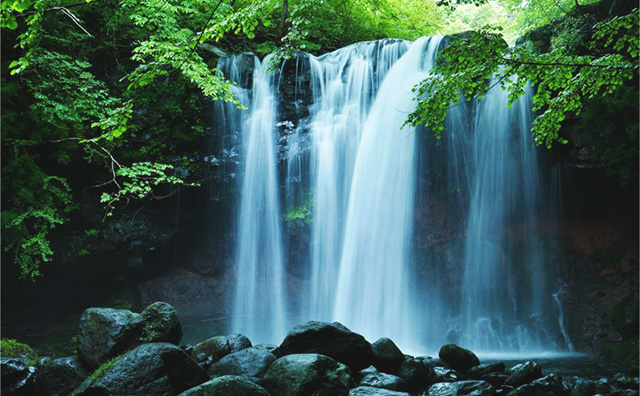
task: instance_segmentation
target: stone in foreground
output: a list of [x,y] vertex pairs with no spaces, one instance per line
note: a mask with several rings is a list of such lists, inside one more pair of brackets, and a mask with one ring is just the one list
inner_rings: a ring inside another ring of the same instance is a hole
[[439,358],[450,367],[456,371],[465,372],[473,367],[478,366],[480,363],[476,355],[472,351],[460,347],[454,344],[447,344],[442,347],[439,352]]
[[53,396],[65,396],[72,392],[77,387],[87,378],[88,374],[84,369],[77,357],[73,356],[50,360],[47,364],[40,367],[36,383],[36,389],[38,394]]
[[279,348],[283,356],[294,354],[319,354],[324,355],[344,364],[355,372],[368,367],[373,364],[373,357],[371,346],[364,337],[354,332],[337,322],[331,323],[311,321],[295,327],[287,336]]
[[234,395],[243,396],[269,396],[269,393],[263,388],[239,376],[234,376],[228,375],[213,379],[179,394],[179,396],[230,396]]
[[145,343],[154,342],[166,342],[178,345],[183,335],[182,327],[175,309],[170,304],[163,302],[155,302],[144,309],[141,314],[143,323],[141,341]]
[[263,385],[271,395],[286,396],[313,396],[336,395],[345,395],[356,385],[350,375],[350,370],[344,365],[326,356],[315,354],[291,354],[278,359],[271,365],[263,379]]
[[378,388],[366,386],[360,386],[349,391],[349,396],[410,396],[409,393],[394,391]]
[[380,338],[371,345],[373,356],[373,364],[380,371],[388,373],[394,373],[404,361],[404,355],[392,340],[388,338]]
[[89,308],[81,315],[77,337],[77,352],[84,366],[90,371],[94,370],[103,363],[138,344],[142,325],[142,317],[128,310],[105,308]]
[[542,370],[539,364],[533,361],[529,361],[515,366],[510,370],[510,376],[505,380],[505,385],[513,386],[514,388],[531,382],[537,379],[542,377]]
[[477,381],[467,380],[465,381],[451,382],[437,383],[432,385],[427,391],[422,394],[424,396],[490,396],[494,394],[495,390],[491,385],[484,381]]
[[198,363],[202,364],[205,368],[218,361],[225,356],[232,353],[248,348],[252,346],[251,342],[246,336],[239,334],[233,334],[228,336],[219,336],[213,337],[195,345],[191,351],[191,355]]
[[194,387],[210,379],[206,372],[177,346],[167,343],[148,343],[140,346],[103,365],[80,385],[71,396],[117,395],[173,395]]
[[4,396],[11,396],[28,395],[33,392],[33,387],[36,376],[36,371],[35,367],[29,365],[29,361],[25,358],[19,357],[0,357],[0,363],[2,394]]
[[209,367],[208,372],[212,377],[218,377],[228,375],[241,376],[250,381],[257,383],[264,375],[272,363],[276,361],[276,357],[268,351],[254,348],[247,348],[240,351],[227,355],[216,363]]

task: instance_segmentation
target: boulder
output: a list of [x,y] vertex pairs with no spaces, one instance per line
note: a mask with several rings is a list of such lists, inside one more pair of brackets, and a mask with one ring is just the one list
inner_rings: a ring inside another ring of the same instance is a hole
[[460,347],[454,344],[447,344],[442,347],[439,352],[439,358],[448,365],[448,366],[457,371],[464,372],[480,364],[479,360],[475,354],[471,351]]
[[373,362],[373,356],[371,346],[364,337],[351,331],[339,323],[330,323],[311,321],[295,327],[285,338],[279,349],[283,356],[294,354],[319,354],[324,355],[344,364],[355,372],[370,366]]
[[263,385],[272,395],[285,396],[310,396],[333,395],[346,395],[355,384],[351,377],[349,368],[329,357],[317,354],[291,354],[278,359],[271,365],[263,379]]
[[142,329],[141,342],[145,343],[154,342],[166,342],[178,345],[183,336],[182,327],[177,312],[170,304],[163,302],[155,302],[144,309],[141,314],[143,325]]
[[502,386],[505,382],[509,375],[505,373],[501,373],[496,372],[492,373],[489,373],[482,376],[479,379],[487,382],[493,386],[497,388]]
[[437,383],[433,384],[427,391],[423,393],[423,396],[461,396],[465,395],[476,396],[490,396],[494,394],[495,390],[491,385],[484,381],[466,380],[465,381]]
[[0,357],[0,382],[3,396],[28,396],[33,394],[33,388],[37,370],[34,366],[31,366],[28,359],[20,357]]
[[388,373],[395,373],[404,360],[404,356],[400,350],[392,340],[388,338],[381,338],[374,342],[371,346],[373,357],[373,365],[379,370]]
[[46,362],[40,367],[36,383],[35,384],[37,394],[52,396],[64,396],[69,394],[87,378],[88,374],[83,367],[79,359],[75,356],[71,356],[50,360]]
[[547,376],[536,380],[530,383],[520,386],[507,394],[510,396],[544,396],[553,395],[560,396],[566,394],[568,390],[563,385],[561,377],[555,374],[551,374]]
[[401,378],[397,376],[381,372],[373,372],[364,376],[359,382],[359,386],[365,386],[369,387],[382,388],[390,390],[399,391],[403,391],[407,389],[406,382]]
[[195,360],[206,368],[220,360],[223,357],[229,354],[248,348],[252,346],[251,342],[246,336],[239,334],[235,334],[227,336],[219,336],[213,337],[195,345],[191,351],[191,355]]
[[267,344],[261,343],[263,344],[258,344],[253,346],[253,348],[258,349],[265,350],[272,353],[277,358],[278,358],[282,356],[277,345],[271,344]]
[[451,369],[446,368],[437,366],[434,367],[435,379],[436,382],[452,382],[462,380],[462,375],[456,371]]
[[434,382],[436,377],[434,369],[429,365],[424,363],[423,359],[418,359],[411,357],[406,357],[402,364],[400,366],[396,374],[405,381],[408,391],[413,393],[425,389],[430,384]]
[[509,370],[510,376],[505,380],[504,384],[511,386],[515,388],[533,381],[537,379],[542,377],[542,370],[539,364],[533,361],[529,361],[522,364],[517,365]]
[[78,355],[83,364],[89,371],[93,371],[103,363],[116,356],[139,343],[139,338],[142,327],[142,316],[127,310],[104,308],[89,308],[81,315],[77,337],[77,349]]
[[492,373],[505,373],[505,364],[501,362],[496,362],[498,363],[483,364],[473,367],[466,372],[467,376],[472,379],[478,379],[487,374]]
[[250,381],[257,383],[264,375],[271,364],[276,361],[276,357],[271,353],[265,350],[253,348],[247,348],[240,351],[227,355],[209,367],[208,372],[212,377],[218,377],[228,375],[237,376],[241,376]]
[[106,363],[93,373],[73,392],[71,396],[89,396],[106,394],[123,395],[173,395],[194,387],[207,381],[209,377],[204,370],[178,347],[169,343],[146,343]]
[[378,388],[366,386],[360,386],[355,388],[354,388],[349,391],[349,396],[410,396],[409,393],[394,391]]
[[213,379],[179,394],[179,396],[229,396],[233,395],[252,396],[269,396],[269,393],[263,388],[241,377],[228,375],[230,376],[224,376]]

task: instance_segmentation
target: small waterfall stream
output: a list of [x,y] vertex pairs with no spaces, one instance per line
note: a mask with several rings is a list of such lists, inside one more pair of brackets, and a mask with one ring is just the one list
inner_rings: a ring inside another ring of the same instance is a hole
[[[439,36],[410,43],[398,39],[355,44],[322,56],[301,54],[283,64],[279,71],[268,71],[269,57],[261,61],[247,54],[222,58],[218,68],[237,85],[233,90],[248,110],[239,110],[229,105],[217,105],[218,133],[227,136],[236,133],[241,144],[235,231],[235,292],[232,299],[232,328],[260,342],[281,342],[287,328],[306,320],[339,321],[372,341],[383,336],[393,338],[401,347],[429,349],[449,340],[481,352],[543,352],[557,347],[556,338],[561,334],[543,251],[553,249],[537,232],[549,226],[543,219],[553,215],[554,206],[540,179],[544,173],[529,131],[532,119],[530,91],[509,109],[505,92],[494,86],[483,100],[450,108],[442,141],[434,141],[426,130],[402,127],[408,113],[414,109],[412,87],[428,76],[443,40]],[[429,253],[416,258],[416,244]],[[420,235],[413,234],[417,219],[422,222]],[[426,232],[429,243],[422,244]],[[435,211],[439,205],[449,209]]]

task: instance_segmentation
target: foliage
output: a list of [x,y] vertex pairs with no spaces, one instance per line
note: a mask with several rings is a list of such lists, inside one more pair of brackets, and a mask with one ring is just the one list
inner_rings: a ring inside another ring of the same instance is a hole
[[530,52],[523,46],[507,47],[501,35],[493,29],[484,29],[453,41],[441,54],[441,60],[435,68],[435,74],[422,82],[414,89],[418,96],[416,110],[410,114],[407,122],[415,125],[424,124],[432,129],[438,138],[444,128],[443,124],[449,106],[464,100],[481,99],[491,86],[498,85],[509,92],[510,103],[514,102],[524,94],[526,85],[530,84],[535,90],[533,97],[534,110],[540,112],[533,124],[534,141],[538,145],[544,145],[550,148],[554,142],[566,143],[565,139],[559,136],[559,129],[567,113],[579,114],[583,106],[583,98],[605,97],[612,94],[627,81],[638,75],[638,9],[630,14],[596,24],[591,46],[601,43],[608,52],[592,55],[572,55],[567,53],[563,47],[553,45],[548,53],[538,54]]
[[284,217],[285,222],[293,222],[299,220],[304,221],[307,225],[311,224],[312,220],[312,210],[314,203],[313,198],[310,198],[302,204],[298,206],[294,206],[290,208],[285,212]]
[[14,339],[2,338],[0,341],[0,355],[4,357],[8,356],[11,357],[26,357],[30,358],[30,359],[34,357],[34,352],[27,344],[21,343]]

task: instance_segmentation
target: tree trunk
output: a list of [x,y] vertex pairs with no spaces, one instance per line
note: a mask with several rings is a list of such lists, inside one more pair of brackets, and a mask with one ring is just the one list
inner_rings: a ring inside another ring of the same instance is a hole
[[285,24],[288,17],[288,0],[283,0],[283,5],[281,19],[278,25],[277,30],[278,37],[281,39],[284,34]]

